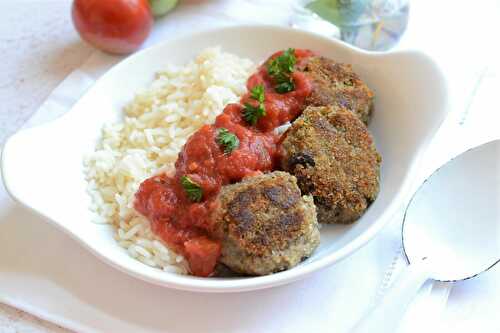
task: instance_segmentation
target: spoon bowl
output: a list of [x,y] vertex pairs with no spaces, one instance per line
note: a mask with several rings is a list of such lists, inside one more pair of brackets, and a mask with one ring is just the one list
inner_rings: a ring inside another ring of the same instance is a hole
[[500,260],[500,139],[472,149],[453,159],[432,174],[421,186],[410,201],[405,213],[402,230],[403,246],[409,265],[394,284],[382,301],[369,312],[353,329],[354,333],[395,332],[406,309],[424,282],[431,279],[447,282],[453,282],[474,277],[492,267]]
[[488,269],[499,261],[500,254],[500,141],[493,141],[468,151],[452,160],[434,173],[420,188],[412,199],[406,211],[403,226],[403,248],[410,264],[425,260],[430,271],[430,275],[434,280],[447,281],[455,281],[470,278]]

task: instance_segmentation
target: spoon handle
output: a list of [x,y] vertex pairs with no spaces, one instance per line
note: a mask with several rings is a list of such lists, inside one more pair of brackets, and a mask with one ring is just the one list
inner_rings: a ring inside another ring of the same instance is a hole
[[392,333],[397,331],[401,320],[408,306],[414,298],[416,294],[423,284],[429,279],[430,275],[426,265],[422,262],[407,266],[381,301],[368,311],[368,312],[354,327],[351,332],[354,333]]

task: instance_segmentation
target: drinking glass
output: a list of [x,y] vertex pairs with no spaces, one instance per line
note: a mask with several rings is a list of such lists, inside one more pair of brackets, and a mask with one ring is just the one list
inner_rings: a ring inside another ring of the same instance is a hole
[[330,37],[337,38],[364,49],[376,51],[386,51],[397,44],[407,27],[409,14],[409,0],[296,0],[294,4],[294,13],[290,20],[290,24],[295,27],[316,32]]

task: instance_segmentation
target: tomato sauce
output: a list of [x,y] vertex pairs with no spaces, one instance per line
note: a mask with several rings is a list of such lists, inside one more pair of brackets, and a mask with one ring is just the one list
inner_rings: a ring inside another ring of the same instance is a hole
[[[188,261],[191,273],[197,276],[208,276],[212,274],[221,252],[220,236],[214,221],[210,217],[212,211],[218,207],[217,195],[223,185],[237,182],[246,177],[273,170],[277,164],[277,145],[280,137],[273,132],[275,128],[296,118],[302,111],[306,97],[311,93],[312,88],[311,83],[304,74],[296,71],[291,73],[295,90],[281,94],[275,92],[273,79],[267,74],[267,60],[247,81],[248,92],[258,85],[264,85],[264,103],[266,115],[261,117],[253,127],[243,117],[244,103],[255,104],[249,92],[242,97],[239,104],[228,104],[212,125],[204,125],[189,138],[181,151],[175,164],[175,173],[171,175],[163,174],[151,177],[143,182],[136,194],[135,209],[150,220],[153,232],[161,238],[173,250],[184,255]],[[219,128],[225,128],[236,135],[239,140],[239,146],[227,155],[217,141],[217,132]],[[182,176],[186,176],[202,188],[202,199],[198,202],[191,201],[181,183]],[[295,53],[297,64],[314,54],[310,51],[297,49]],[[269,57],[268,62],[284,52],[280,51]]]

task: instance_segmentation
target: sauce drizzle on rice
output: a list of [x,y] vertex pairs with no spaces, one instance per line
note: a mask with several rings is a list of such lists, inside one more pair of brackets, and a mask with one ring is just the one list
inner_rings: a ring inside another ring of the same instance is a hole
[[112,227],[117,244],[125,249],[128,255],[146,265],[173,273],[184,274],[188,273],[188,265],[186,259],[181,255],[168,248],[160,238],[152,232],[150,222],[133,208],[136,192],[141,182],[152,175],[174,169],[174,164],[180,151],[190,135],[205,124],[214,122],[216,117],[227,104],[237,102],[246,92],[246,81],[255,70],[255,66],[250,60],[222,51],[218,46],[202,50],[193,60],[179,66],[168,64],[160,71],[156,73],[153,81],[146,87],[137,92],[132,100],[124,106],[122,111],[123,117],[115,123],[104,124],[94,150],[85,156],[83,161],[88,193],[91,198],[89,209],[94,212],[92,222],[99,224],[107,224]]
[[[302,111],[305,100],[312,91],[312,84],[304,74],[295,71],[290,74],[294,84],[294,90],[281,94],[275,91],[276,83],[268,74],[267,64],[284,52],[276,52],[247,80],[247,87],[249,91],[261,84],[264,88],[264,96],[265,116],[259,118],[254,127],[243,118],[245,103],[254,105],[255,101],[249,93],[242,96],[239,104],[228,104],[216,119],[214,124],[203,126],[190,137],[182,149],[175,164],[175,171],[173,175],[162,174],[146,179],[139,187],[134,205],[135,209],[150,220],[153,232],[160,237],[174,250],[184,255],[189,263],[190,271],[196,276],[208,276],[212,274],[220,254],[220,237],[217,226],[211,218],[211,213],[218,205],[216,197],[223,185],[237,182],[246,177],[273,170],[278,164],[277,147],[279,137],[274,133],[274,129],[296,118]],[[240,145],[228,155],[217,141],[217,133],[220,128],[224,128],[236,135]],[[202,196],[201,201],[193,203],[182,185],[183,176],[201,188]],[[294,50],[298,63],[314,55],[310,50]]]

